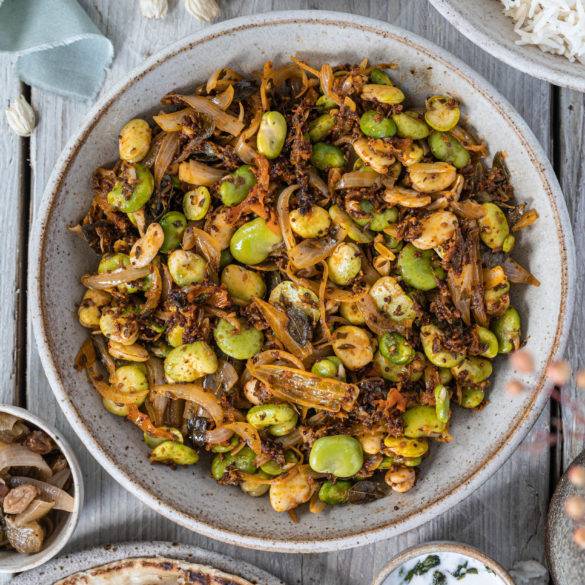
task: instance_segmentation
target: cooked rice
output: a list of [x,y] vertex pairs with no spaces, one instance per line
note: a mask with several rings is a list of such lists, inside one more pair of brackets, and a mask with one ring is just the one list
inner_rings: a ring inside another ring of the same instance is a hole
[[516,41],[518,45],[536,45],[543,51],[564,56],[571,61],[578,60],[585,64],[585,0],[501,0],[505,13],[515,21],[514,29],[520,38]]

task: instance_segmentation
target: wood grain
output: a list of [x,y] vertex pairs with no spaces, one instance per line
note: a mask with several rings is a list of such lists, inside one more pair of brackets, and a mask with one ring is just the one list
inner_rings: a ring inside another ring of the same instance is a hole
[[[436,539],[460,540],[478,546],[507,566],[520,559],[543,559],[543,529],[549,494],[549,453],[547,448],[529,448],[537,433],[548,432],[550,413],[545,411],[528,439],[494,477],[456,508],[418,529],[393,539],[351,551],[318,555],[285,555],[264,553],[227,546],[181,529],[148,509],[114,482],[98,465],[76,437],[61,413],[44,376],[29,326],[27,348],[27,401],[30,409],[56,424],[72,442],[80,455],[88,492],[82,519],[70,548],[77,549],[101,543],[129,540],[171,540],[192,543],[250,561],[281,577],[290,584],[353,585],[368,583],[385,562],[398,551],[416,543]],[[223,1],[224,18],[275,10],[316,8],[351,12],[389,21],[430,39],[465,61],[491,81],[511,102],[525,118],[547,151],[552,154],[551,114],[552,106],[550,86],[503,65],[467,41],[422,0],[391,0],[387,2],[338,0],[306,1],[287,0]],[[186,14],[179,0],[172,1],[169,15],[163,21],[147,21],[139,15],[138,2],[119,2],[115,0],[81,0],[82,4],[99,27],[115,44],[116,58],[105,84],[106,89],[146,58],[172,42],[202,27]],[[83,119],[89,107],[33,89],[32,97],[35,108],[42,114],[39,127],[31,141],[32,209],[37,209],[46,183],[60,151]],[[572,179],[563,180],[570,207],[579,216],[579,191],[583,189],[582,135],[584,120],[582,95],[562,93],[561,114],[565,158],[561,171]],[[3,282],[0,295],[2,323],[10,323],[17,305],[15,291]],[[17,253],[13,259],[5,251],[8,245],[1,245],[0,268],[8,271],[10,282],[18,283],[18,267],[25,263]],[[1,392],[17,385],[6,373],[18,360],[5,348],[0,357]],[[0,135],[1,170],[22,164],[20,157],[8,164],[3,152],[16,152]],[[578,356],[580,335],[585,322],[583,315],[577,321],[571,347],[573,355]],[[10,191],[18,201],[26,200],[19,177],[12,176]],[[9,91],[16,82],[3,72],[1,92]],[[0,221],[11,221],[11,214],[2,205]],[[13,242],[7,231],[0,231],[1,244]],[[577,449],[579,444],[568,440],[566,452]],[[581,155],[580,165],[573,159],[577,146]],[[28,233],[27,223],[21,223],[23,233]],[[579,245],[585,252],[585,239]],[[565,424],[575,424],[567,417]],[[10,331],[19,330],[16,323]]]
[[[23,387],[24,357],[17,349],[25,344],[22,334],[24,329],[24,275],[22,269],[21,259],[26,255],[25,227],[28,222],[28,194],[25,183],[25,162],[24,157],[29,140],[17,136],[10,128],[3,113],[0,122],[0,169],[2,173],[3,191],[1,196],[0,213],[0,300],[0,321],[3,327],[3,336],[6,341],[0,354],[0,403],[17,403]],[[13,70],[13,61],[8,55],[0,55],[0,90],[2,94],[2,109],[8,105],[9,100],[16,98],[23,89]]]
[[[583,344],[585,332],[585,308],[582,301],[585,283],[582,267],[585,250],[585,235],[583,228],[585,217],[585,95],[576,91],[560,90],[559,113],[556,123],[558,135],[558,172],[572,222],[577,254],[577,280],[575,312],[569,340],[567,355],[575,371],[585,367]],[[562,464],[565,469],[585,447],[585,390],[577,388],[574,381],[562,391],[562,421],[563,437]]]

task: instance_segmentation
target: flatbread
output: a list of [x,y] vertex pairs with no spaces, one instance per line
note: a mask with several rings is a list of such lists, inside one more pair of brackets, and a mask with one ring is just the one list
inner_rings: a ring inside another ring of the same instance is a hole
[[237,576],[224,573],[212,567],[163,557],[152,557],[148,558],[133,558],[114,562],[77,573],[56,582],[52,585],[253,585],[251,582]]

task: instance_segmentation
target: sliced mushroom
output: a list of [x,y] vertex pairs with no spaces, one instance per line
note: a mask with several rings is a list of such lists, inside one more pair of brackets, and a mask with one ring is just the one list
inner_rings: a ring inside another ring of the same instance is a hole
[[34,485],[24,484],[10,490],[4,499],[3,505],[3,509],[6,514],[19,514],[23,512],[39,494],[39,490]]
[[17,526],[14,519],[6,517],[6,536],[11,546],[18,552],[24,554],[34,554],[39,552],[42,548],[45,537],[45,532],[41,525],[35,521],[21,526]]

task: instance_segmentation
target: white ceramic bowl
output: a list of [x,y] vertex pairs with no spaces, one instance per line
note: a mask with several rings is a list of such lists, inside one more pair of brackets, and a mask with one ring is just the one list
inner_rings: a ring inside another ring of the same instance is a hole
[[[347,14],[304,11],[252,16],[218,24],[176,44],[134,71],[89,113],[85,124],[65,149],[48,184],[32,239],[31,303],[38,346],[49,381],[67,417],[92,454],[126,488],[156,510],[189,529],[236,545],[292,552],[317,552],[361,545],[400,533],[424,522],[452,506],[492,476],[528,432],[547,400],[543,374],[548,363],[560,355],[566,338],[573,299],[574,254],[569,222],[561,191],[543,151],[526,124],[496,90],[460,61],[427,41],[384,23]],[[295,53],[311,61],[356,62],[367,56],[374,62],[397,61],[401,67],[393,75],[408,94],[423,100],[429,94],[449,92],[460,98],[470,119],[494,152],[505,149],[517,193],[541,214],[538,227],[521,234],[517,258],[529,265],[543,284],[540,288],[529,287],[516,294],[514,302],[525,317],[525,333],[537,367],[533,390],[513,397],[504,392],[504,384],[514,375],[504,359],[498,362],[489,406],[479,414],[458,412],[453,423],[454,442],[436,448],[424,464],[417,489],[363,506],[335,507],[321,514],[302,513],[299,524],[292,523],[286,514],[274,514],[266,498],[252,499],[236,488],[220,486],[211,478],[206,460],[197,466],[173,471],[149,464],[141,434],[126,421],[107,413],[85,377],[73,369],[74,356],[88,333],[78,325],[75,307],[82,295],[79,276],[95,269],[97,258],[67,229],[84,215],[91,198],[89,182],[93,169],[116,158],[118,129],[131,117],[156,111],[160,97],[177,86],[203,80],[220,65],[229,65],[249,73],[267,59],[282,60]]]
[[503,13],[503,6],[499,0],[430,0],[433,6],[458,30],[470,40],[485,51],[509,65],[534,77],[548,81],[556,85],[585,92],[585,64],[578,62],[571,62],[564,57],[543,52],[535,45],[517,45],[518,35],[514,30],[514,21]]
[[472,559],[490,569],[500,580],[502,585],[515,585],[513,580],[504,568],[498,563],[474,547],[461,543],[446,541],[437,541],[414,546],[403,551],[389,562],[382,570],[375,579],[372,585],[384,585],[387,578],[395,571],[410,561],[418,557],[436,554],[452,553],[461,555],[462,559]]
[[0,551],[0,573],[16,573],[30,570],[45,563],[58,554],[70,540],[78,521],[83,502],[84,490],[82,473],[76,457],[72,449],[67,442],[61,435],[59,431],[25,409],[15,406],[1,404],[0,412],[11,414],[47,433],[54,441],[68,462],[71,472],[73,484],[73,491],[71,492],[75,499],[75,505],[72,513],[61,513],[61,519],[53,532],[46,541],[43,549],[38,554],[28,555],[15,552]]

